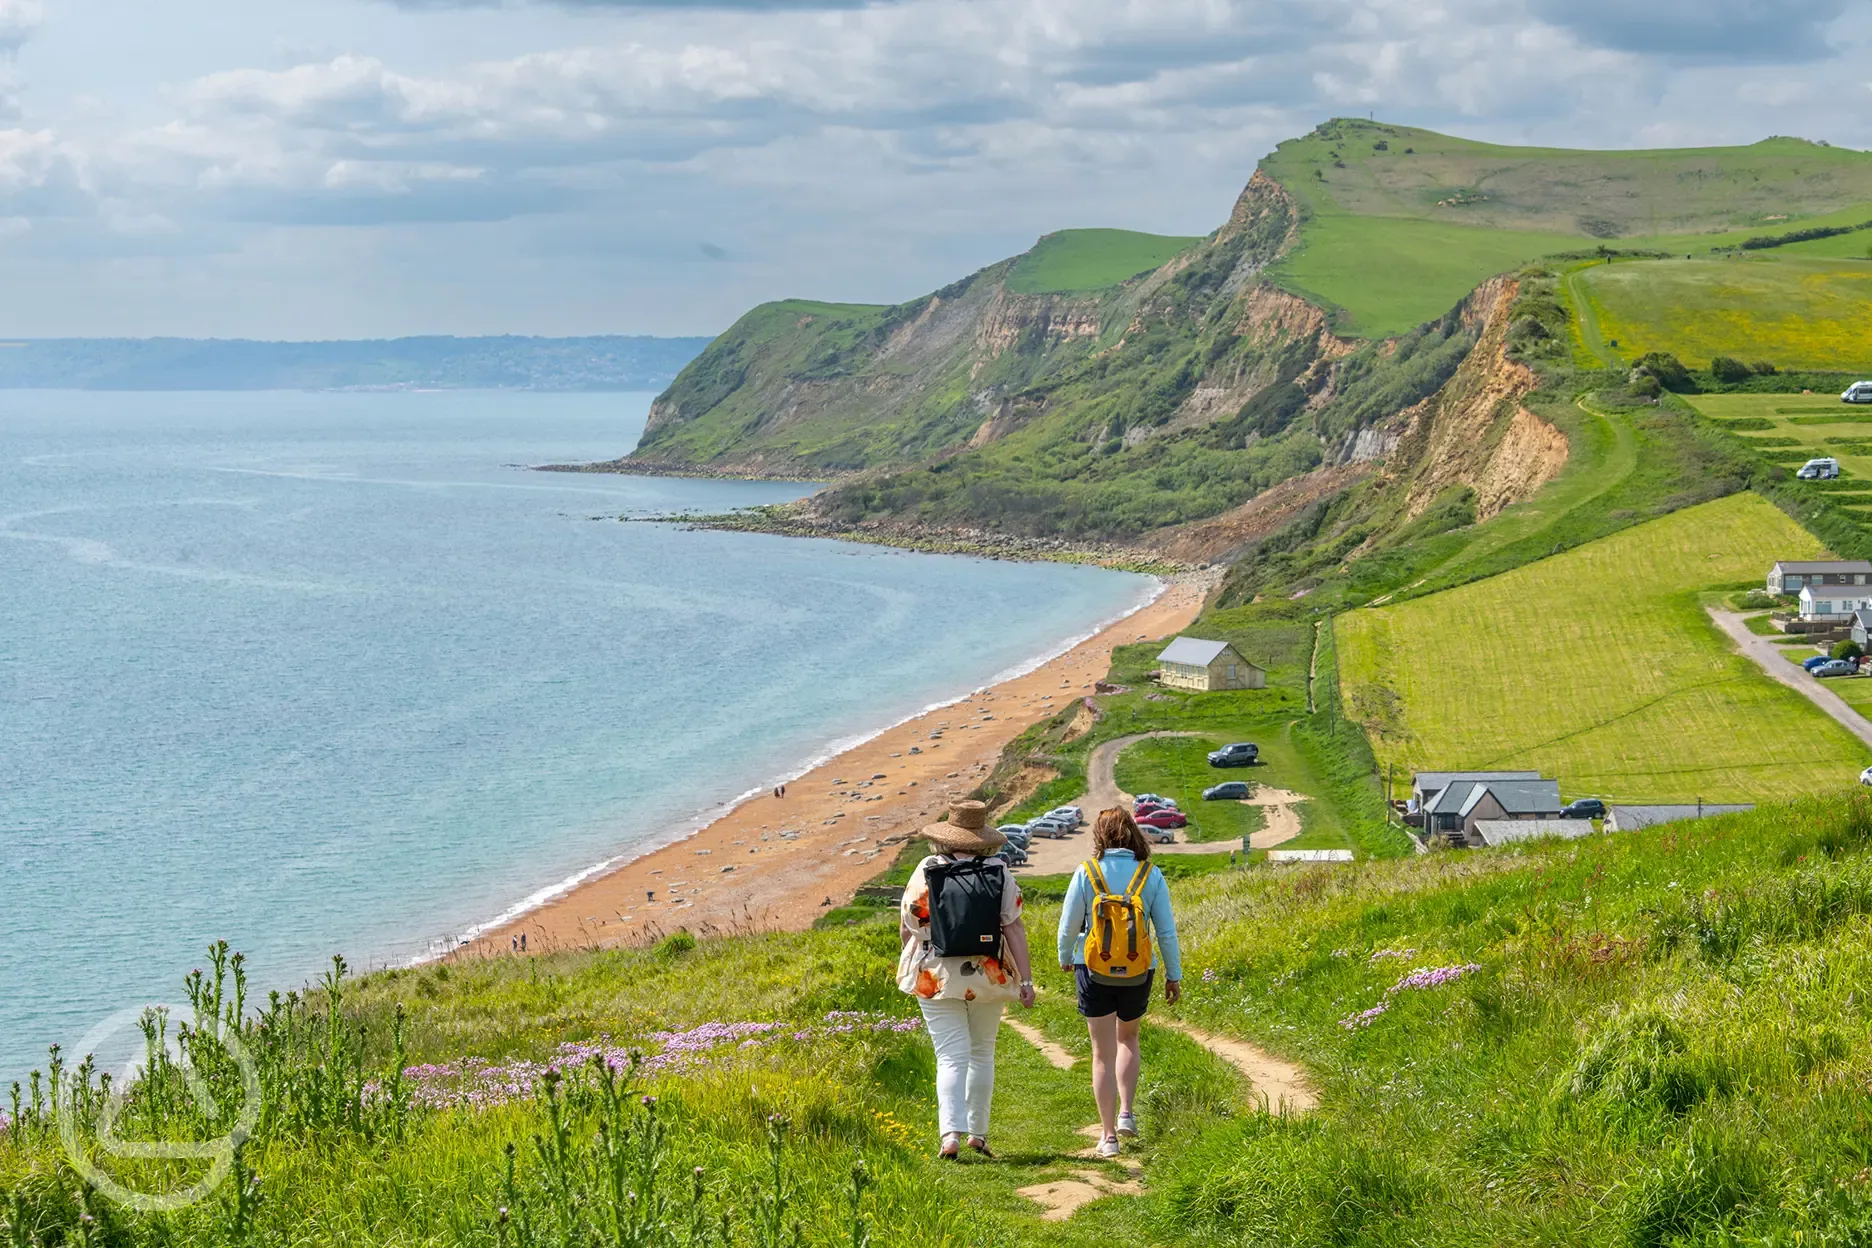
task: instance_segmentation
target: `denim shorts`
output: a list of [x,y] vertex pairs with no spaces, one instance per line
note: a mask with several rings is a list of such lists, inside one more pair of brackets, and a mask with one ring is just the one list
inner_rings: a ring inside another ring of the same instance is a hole
[[1148,1009],[1155,973],[1154,967],[1140,983],[1122,986],[1103,983],[1092,979],[1088,970],[1083,964],[1075,967],[1078,1012],[1086,1018],[1101,1018],[1115,1013],[1122,1022],[1138,1021]]

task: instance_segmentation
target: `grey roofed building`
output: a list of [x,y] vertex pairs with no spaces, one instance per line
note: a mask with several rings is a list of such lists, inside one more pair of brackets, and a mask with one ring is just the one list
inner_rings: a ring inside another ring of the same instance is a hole
[[1777,594],[1792,594],[1811,583],[1843,585],[1865,585],[1872,582],[1872,561],[1858,560],[1835,560],[1831,561],[1778,561],[1771,568],[1767,578],[1767,591]]
[[1540,779],[1536,773],[1506,779],[1458,780],[1445,786],[1424,808],[1431,814],[1468,815],[1486,795],[1492,794],[1508,814],[1538,813],[1548,810],[1558,811],[1564,805],[1559,800],[1558,781]]
[[1452,771],[1448,772],[1420,772],[1413,775],[1412,790],[1413,801],[1427,803],[1444,791],[1453,783],[1458,781],[1537,780],[1541,778],[1537,771]]
[[1872,650],[1872,611],[1862,609],[1855,612],[1851,629],[1851,639],[1865,649]]
[[1666,823],[1704,818],[1724,814],[1748,812],[1755,809],[1754,804],[1703,804],[1638,805],[1616,805],[1611,807],[1605,821],[1605,830],[1612,832],[1630,831]]
[[1425,834],[1446,836],[1459,843],[1479,844],[1474,835],[1475,826],[1480,821],[1505,819],[1526,820],[1559,818],[1563,808],[1557,781],[1536,778],[1505,780],[1458,780],[1449,784],[1423,807]]
[[1547,837],[1575,839],[1594,833],[1592,821],[1581,819],[1538,819],[1512,820],[1478,820],[1474,826],[1473,837],[1486,847]]
[[1220,656],[1228,646],[1228,642],[1203,640],[1189,637],[1178,637],[1159,655],[1159,662],[1183,663],[1193,666],[1206,666]]

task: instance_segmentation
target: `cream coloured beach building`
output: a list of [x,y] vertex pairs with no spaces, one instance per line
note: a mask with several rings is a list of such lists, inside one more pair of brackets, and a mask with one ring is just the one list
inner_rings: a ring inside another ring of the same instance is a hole
[[1240,655],[1229,643],[1180,636],[1159,655],[1160,682],[1166,686],[1197,691],[1213,691],[1263,689],[1266,685],[1266,673]]

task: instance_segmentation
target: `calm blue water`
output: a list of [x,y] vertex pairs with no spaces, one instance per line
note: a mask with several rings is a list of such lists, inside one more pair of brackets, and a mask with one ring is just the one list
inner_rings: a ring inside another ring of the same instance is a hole
[[245,951],[263,983],[297,985],[340,950],[358,964],[411,955],[594,863],[687,826],[699,812],[791,773],[835,741],[874,731],[1078,636],[1147,596],[1149,581],[1097,570],[926,556],[851,545],[617,523],[615,516],[729,508],[799,496],[799,486],[533,474],[512,465],[614,456],[635,442],[648,396],[13,393],[0,393],[0,1080],[124,1006],[180,997],[176,985],[216,937]]

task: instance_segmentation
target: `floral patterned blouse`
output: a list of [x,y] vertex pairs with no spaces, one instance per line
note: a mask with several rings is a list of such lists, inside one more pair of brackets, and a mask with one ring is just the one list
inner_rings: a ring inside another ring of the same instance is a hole
[[[947,863],[968,857],[943,855],[923,859],[911,876],[901,903],[901,924],[915,935],[903,947],[898,968],[897,986],[905,993],[929,1000],[1008,1001],[1017,999],[1020,992],[1009,967],[993,957],[937,957],[929,943],[930,921],[926,868],[933,863]],[[1001,916],[1004,928],[1020,920],[1023,904],[1022,893],[1010,872],[1005,872]]]

